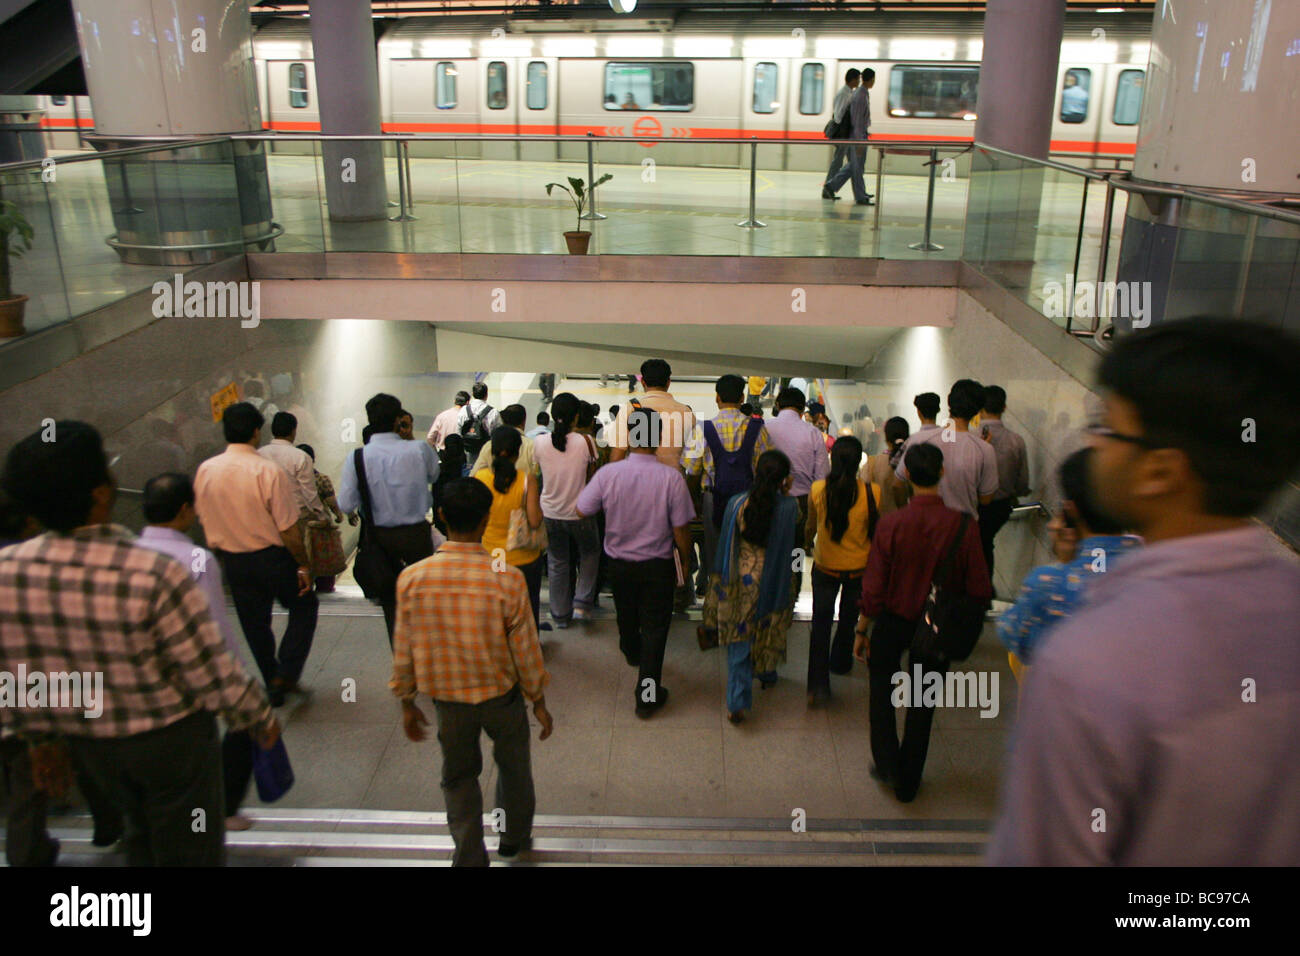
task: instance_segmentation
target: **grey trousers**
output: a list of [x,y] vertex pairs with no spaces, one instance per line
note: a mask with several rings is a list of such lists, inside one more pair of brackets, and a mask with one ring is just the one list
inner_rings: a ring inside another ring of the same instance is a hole
[[504,811],[503,842],[519,845],[531,836],[535,807],[535,793],[531,770],[529,728],[525,700],[518,684],[507,694],[476,704],[435,701],[439,741],[443,756],[441,784],[445,799],[449,827],[454,841],[453,866],[487,866],[489,862],[483,837],[483,800],[478,778],[482,769],[480,730],[493,741],[493,756],[498,769],[494,810]]
[[703,593],[707,587],[709,576],[714,570],[719,535],[719,531],[715,528],[713,518],[713,495],[711,489],[704,489],[701,498],[700,517],[703,530],[703,539],[701,547],[701,559],[697,579],[697,592]]
[[846,145],[837,145],[834,149],[832,160],[828,169],[825,182],[829,182],[848,160],[850,147]]

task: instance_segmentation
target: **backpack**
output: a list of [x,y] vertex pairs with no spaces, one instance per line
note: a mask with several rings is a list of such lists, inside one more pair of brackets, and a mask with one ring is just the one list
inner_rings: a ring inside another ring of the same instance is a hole
[[478,414],[471,413],[460,431],[468,455],[471,461],[476,458],[483,446],[490,438],[485,423],[486,419],[493,410],[491,405],[485,404]]
[[720,531],[727,504],[734,495],[747,491],[753,485],[753,451],[763,426],[761,421],[752,418],[747,420],[741,445],[734,451],[725,451],[713,421],[702,422],[703,435],[711,452],[714,466],[713,495],[713,524]]

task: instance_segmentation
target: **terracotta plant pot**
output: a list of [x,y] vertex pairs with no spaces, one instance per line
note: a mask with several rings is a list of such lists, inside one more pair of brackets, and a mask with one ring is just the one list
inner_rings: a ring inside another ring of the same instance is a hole
[[566,231],[564,235],[568,248],[569,255],[586,255],[592,234],[586,231]]
[[25,334],[24,317],[25,305],[28,299],[27,295],[21,295],[14,298],[0,300],[0,338],[16,337]]

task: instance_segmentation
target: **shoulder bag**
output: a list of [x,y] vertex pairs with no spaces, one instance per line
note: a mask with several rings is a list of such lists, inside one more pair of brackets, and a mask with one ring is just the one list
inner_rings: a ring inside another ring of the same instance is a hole
[[372,601],[395,600],[396,582],[399,570],[379,544],[374,535],[373,512],[362,452],[360,448],[354,451],[354,464],[361,501],[362,520],[360,538],[353,567],[354,577],[366,598]]
[[910,643],[910,660],[921,659],[942,663],[965,660],[978,642],[988,604],[951,585],[951,571],[971,518],[963,513],[957,534],[935,573],[923,611]]
[[530,526],[527,517],[526,504],[529,490],[528,486],[529,474],[520,471],[523,481],[523,505],[511,511],[506,546],[508,550],[544,550],[548,543],[544,520],[535,528]]

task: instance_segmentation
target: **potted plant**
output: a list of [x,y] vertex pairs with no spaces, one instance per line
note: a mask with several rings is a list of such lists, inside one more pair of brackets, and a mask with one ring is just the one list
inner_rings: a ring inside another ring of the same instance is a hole
[[25,333],[23,320],[25,305],[28,297],[24,295],[15,296],[11,287],[10,256],[20,257],[24,251],[30,250],[34,234],[32,227],[13,202],[0,199],[0,337],[16,337]]
[[589,189],[582,178],[568,177],[569,187],[556,183],[549,183],[545,186],[548,196],[552,195],[553,188],[558,188],[566,192],[575,206],[577,214],[577,228],[564,234],[569,253],[575,255],[586,255],[592,232],[581,230],[583,212],[589,205],[591,196],[595,188],[613,177],[608,173],[593,182]]

